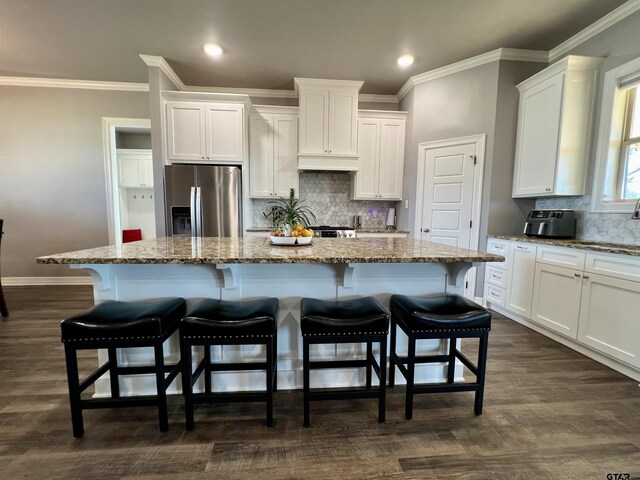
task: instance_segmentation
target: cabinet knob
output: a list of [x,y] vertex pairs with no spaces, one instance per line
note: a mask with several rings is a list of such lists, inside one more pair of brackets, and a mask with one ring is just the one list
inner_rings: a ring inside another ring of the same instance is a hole
[[584,275],[583,277],[584,279],[588,279],[591,278],[587,275]]
[[425,233],[431,232],[430,231],[430,229],[428,228],[422,228],[421,231]]
[[548,188],[544,189],[548,192],[551,191],[551,188],[546,187]]
[[574,276],[577,278],[581,277],[581,275],[577,273],[574,273]]

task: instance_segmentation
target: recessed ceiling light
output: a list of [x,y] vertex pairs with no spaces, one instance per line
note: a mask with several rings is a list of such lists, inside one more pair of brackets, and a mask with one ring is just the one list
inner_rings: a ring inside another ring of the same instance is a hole
[[222,48],[218,45],[210,43],[209,43],[204,46],[204,48],[205,52],[209,55],[213,57],[217,57],[221,55],[222,53]]
[[403,67],[407,67],[411,65],[414,61],[414,57],[411,55],[403,55],[398,58],[397,62],[399,66]]

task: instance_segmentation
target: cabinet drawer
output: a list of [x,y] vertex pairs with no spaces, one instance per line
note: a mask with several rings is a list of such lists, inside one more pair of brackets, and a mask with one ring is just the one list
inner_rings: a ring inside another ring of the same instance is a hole
[[506,288],[507,284],[507,278],[508,272],[500,268],[496,268],[495,264],[487,267],[485,276],[487,283],[489,283],[499,287]]
[[584,269],[586,253],[575,249],[554,247],[538,246],[536,260],[536,262],[578,270],[582,270]]
[[506,305],[505,304],[505,289],[500,287],[495,286],[490,284],[486,284],[485,287],[486,291],[485,300],[490,303],[502,306]]
[[616,278],[640,282],[640,259],[632,256],[619,254],[594,254],[588,253],[586,256],[584,271]]
[[491,266],[499,269],[508,270],[509,264],[509,246],[510,242],[506,240],[497,239],[489,238],[487,245],[487,252],[505,257],[505,262],[491,262],[486,265]]

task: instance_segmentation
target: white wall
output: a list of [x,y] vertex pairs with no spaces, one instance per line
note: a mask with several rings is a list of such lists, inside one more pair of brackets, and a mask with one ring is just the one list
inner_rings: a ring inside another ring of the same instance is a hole
[[65,266],[37,265],[34,260],[37,256],[108,245],[107,204],[102,138],[102,117],[149,118],[149,102],[147,93],[51,88],[15,87],[2,86],[0,90],[0,218],[5,218],[4,235],[2,246],[2,277],[25,277],[79,275]]

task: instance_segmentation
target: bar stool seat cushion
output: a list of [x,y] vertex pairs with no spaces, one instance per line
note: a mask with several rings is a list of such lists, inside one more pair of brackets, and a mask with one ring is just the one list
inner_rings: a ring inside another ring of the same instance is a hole
[[176,329],[186,310],[186,301],[180,297],[160,300],[148,300],[135,302],[105,301],[85,312],[64,320],[61,324],[62,342],[74,342],[125,339],[123,340],[154,339],[161,338]]
[[181,324],[181,330],[183,338],[234,338],[271,337],[275,335],[276,329],[276,320],[278,308],[278,301],[275,297],[252,301],[240,302],[208,299],[204,299],[188,312]]
[[303,298],[301,302],[301,326],[302,336],[347,335],[383,335],[388,333],[389,324],[388,315],[384,308],[372,297],[365,297],[356,299],[341,301],[332,300],[328,301],[311,298]]
[[408,328],[413,331],[464,329],[489,329],[491,325],[491,313],[479,305],[459,295],[447,294],[441,294],[428,297],[417,297],[401,295],[391,295],[390,308],[393,315]]

